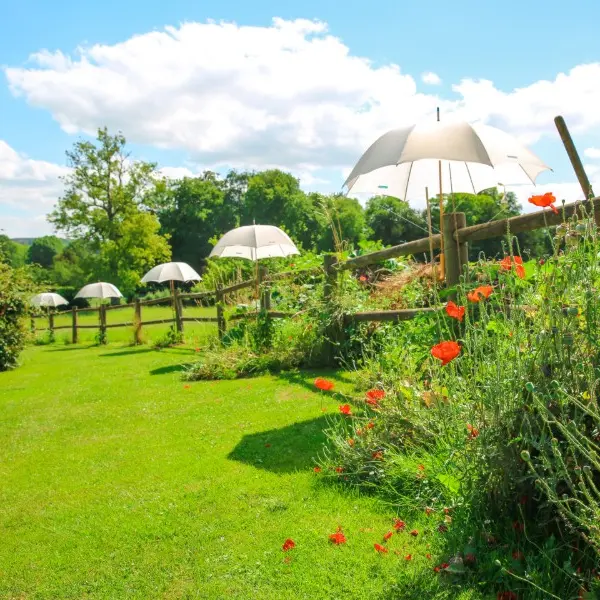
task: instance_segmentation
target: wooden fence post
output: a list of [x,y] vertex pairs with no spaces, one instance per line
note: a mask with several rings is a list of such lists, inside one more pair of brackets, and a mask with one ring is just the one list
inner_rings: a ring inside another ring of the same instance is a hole
[[337,263],[337,258],[333,255],[324,255],[324,262],[325,280],[324,289],[324,297],[327,303],[330,301],[335,291],[338,275],[335,266]]
[[173,299],[175,311],[176,329],[178,333],[183,333],[182,309],[181,300],[179,296],[179,292],[175,287],[173,295]]
[[72,343],[74,344],[78,343],[78,332],[77,328],[78,322],[77,307],[73,307],[72,310]]
[[48,314],[48,326],[51,336],[54,334],[54,313],[53,313],[49,311]]
[[269,283],[264,283],[267,273],[265,268],[261,266],[258,272],[258,281],[260,293],[260,310],[265,310],[267,311],[271,309],[271,292]]
[[[324,255],[324,262],[325,279],[324,286],[324,301],[328,308],[331,306],[337,285],[338,273],[335,267],[337,260],[336,256],[332,255]],[[343,326],[343,319],[331,322],[326,331],[325,358],[328,363],[332,365],[335,363],[335,347],[341,343],[344,335]],[[331,317],[334,316],[332,311]]]
[[107,335],[106,330],[106,308],[104,304],[100,304],[99,309],[100,333],[100,343],[104,345],[107,341],[106,336]]
[[466,217],[465,213],[446,213],[443,218],[443,228],[445,263],[445,275],[448,288],[460,283],[460,277],[463,272],[463,267],[468,266],[468,247],[466,242],[459,243],[455,237],[455,232],[460,229],[466,227]]
[[141,333],[142,329],[142,322],[141,303],[138,297],[135,299],[134,316],[134,344],[138,345],[142,343]]
[[216,298],[217,320],[218,332],[219,340],[222,341],[226,331],[226,324],[224,315],[224,311],[223,300],[224,298],[222,290],[223,286],[222,283],[218,283],[216,289]]

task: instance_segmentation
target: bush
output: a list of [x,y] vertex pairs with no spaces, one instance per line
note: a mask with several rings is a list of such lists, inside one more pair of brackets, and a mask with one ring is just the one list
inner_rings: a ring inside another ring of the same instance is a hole
[[28,296],[34,292],[34,286],[27,268],[14,269],[6,264],[0,262],[0,372],[16,367],[18,363],[18,358],[25,345],[28,335],[25,322],[25,318],[29,311]]

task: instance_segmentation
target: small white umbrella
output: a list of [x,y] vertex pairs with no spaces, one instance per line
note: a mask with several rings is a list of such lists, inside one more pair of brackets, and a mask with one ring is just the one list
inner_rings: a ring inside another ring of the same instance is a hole
[[68,301],[60,295],[55,293],[40,293],[33,297],[30,301],[32,305],[40,307],[55,307],[63,305],[68,305]]
[[508,134],[490,126],[461,122],[420,124],[390,131],[376,140],[361,157],[344,184],[348,192],[354,194],[362,193],[383,194],[397,197],[403,200],[416,200],[424,197],[425,188],[435,189],[439,185],[442,189],[455,192],[477,193],[483,190],[501,185],[533,184],[540,173],[551,169],[535,155]]
[[186,263],[180,262],[171,262],[158,265],[153,268],[144,275],[141,281],[144,283],[152,282],[161,283],[168,281],[200,281],[201,277],[193,268]]
[[300,254],[298,249],[286,233],[274,226],[266,225],[250,225],[236,228],[224,234],[210,253],[210,257],[235,257],[256,261],[266,258],[285,257]]
[[98,298],[102,299],[107,298],[118,298],[123,297],[120,291],[112,284],[104,282],[96,282],[98,283],[89,284],[80,289],[74,298]]

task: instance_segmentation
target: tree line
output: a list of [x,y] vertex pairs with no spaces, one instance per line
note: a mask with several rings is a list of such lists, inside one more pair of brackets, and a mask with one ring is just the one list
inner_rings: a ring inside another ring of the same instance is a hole
[[[56,236],[39,237],[27,248],[0,235],[0,258],[14,266],[27,263],[37,265],[37,278],[54,287],[75,290],[91,280],[105,280],[116,284],[126,296],[134,293],[143,274],[155,264],[171,260],[187,262],[197,270],[202,270],[210,250],[221,235],[232,228],[253,223],[275,225],[284,229],[303,251],[332,252],[341,238],[349,249],[366,240],[378,241],[387,246],[426,237],[428,229],[426,215],[399,199],[386,196],[372,197],[364,208],[357,200],[338,194],[305,193],[294,175],[275,169],[260,171],[230,171],[223,176],[208,170],[198,176],[172,180],[159,176],[156,164],[132,159],[127,149],[125,137],[119,133],[112,135],[104,128],[99,130],[95,142],[79,140],[66,153],[71,172],[64,180],[64,190],[48,220],[66,241]],[[448,211],[453,206],[466,213],[468,225],[520,214],[520,208],[513,193],[502,194],[493,189],[477,195],[455,194],[453,200],[445,199]],[[521,250],[537,256],[549,250],[542,231],[519,235]],[[486,240],[470,246],[470,259],[476,259],[482,251],[488,257],[502,253],[501,240]],[[435,204],[432,208],[432,221],[437,232],[439,209]]]

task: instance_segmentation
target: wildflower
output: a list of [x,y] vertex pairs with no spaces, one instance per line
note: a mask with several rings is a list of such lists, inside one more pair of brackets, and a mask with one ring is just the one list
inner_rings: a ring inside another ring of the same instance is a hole
[[524,555],[521,551],[515,550],[512,554],[512,558],[515,560],[520,561],[524,560]]
[[476,288],[467,294],[467,298],[470,302],[474,303],[478,303],[483,299],[487,299],[491,295],[493,291],[493,287],[489,286],[480,286]]
[[400,531],[405,529],[405,522],[399,519],[395,519],[393,526],[396,531]]
[[374,409],[378,408],[379,407],[378,402],[378,400],[369,398],[367,398],[365,402],[369,405]]
[[449,563],[443,562],[445,563],[441,563],[440,568],[444,570],[449,568]]
[[321,378],[316,378],[314,384],[319,390],[325,391],[329,391],[333,390],[334,386],[334,382]]
[[528,202],[536,206],[544,208],[548,207],[552,209],[555,214],[559,214],[559,212],[553,204],[556,202],[556,197],[552,193],[548,192],[542,195],[534,195],[529,198]]
[[271,444],[270,443],[266,443],[265,446],[265,448],[270,448],[271,446]]
[[525,278],[525,269],[523,265],[523,259],[519,256],[515,256],[512,260],[510,256],[506,256],[500,263],[501,269],[507,271],[511,271],[514,265],[517,276],[522,279]]
[[362,275],[359,277],[359,281],[364,282],[362,283],[367,282],[368,278],[364,275]]
[[366,426],[367,429],[372,429],[374,428],[374,424],[373,422],[369,422]]
[[425,466],[423,464],[419,464],[417,467],[417,468],[419,471],[423,471],[425,470]]
[[191,386],[188,384],[187,384],[182,387],[185,389],[190,389]]
[[468,441],[476,438],[479,434],[479,430],[470,424],[467,424],[466,427],[469,433],[468,437]]
[[289,564],[291,561],[291,556],[287,555],[284,559],[284,563]]
[[448,527],[444,524],[440,524],[437,529],[441,533],[445,533],[448,531]]
[[286,552],[291,549],[295,548],[296,544],[295,543],[292,539],[288,538],[289,539],[286,539],[282,547],[282,551]]
[[196,353],[201,351],[202,350],[198,347],[196,347],[195,350]]
[[419,534],[418,530],[414,529],[410,532],[410,536],[417,537]]
[[518,521],[514,521],[512,525],[513,529],[518,533],[523,532],[525,528],[524,524]]
[[440,568],[439,566],[435,566],[433,569],[435,573],[439,573],[440,572]]
[[443,511],[445,515],[448,515],[450,512],[450,508],[446,507],[444,507]]
[[340,413],[344,415],[349,416],[352,414],[351,411],[350,405],[346,404],[342,405],[340,405],[339,408]]
[[470,553],[469,553],[465,555],[464,559],[465,563],[472,565],[476,563],[476,558],[474,554]]
[[377,389],[373,389],[366,392],[367,399],[373,401],[377,402],[385,397],[385,391],[383,390]]
[[375,451],[377,452],[372,453],[372,458],[375,460],[382,460],[383,458],[383,452],[379,451]]
[[354,439],[350,438],[347,441],[348,445],[352,447],[356,444],[355,443]]
[[430,553],[427,553],[426,556],[427,559],[430,560],[431,560],[432,557]]
[[313,468],[314,473],[320,473],[322,471],[321,467],[316,466],[316,467]]
[[465,312],[465,306],[457,306],[453,301],[449,301],[445,308],[447,314],[452,318],[456,319],[461,322],[463,320]]
[[388,549],[385,547],[377,543],[374,544],[374,549],[379,553],[388,553]]
[[384,533],[383,539],[386,541],[390,539],[393,535],[394,532],[392,531],[390,531],[385,534]]
[[335,470],[338,473],[342,473],[344,471],[343,467],[336,467]]
[[429,516],[430,516],[430,514],[434,512],[434,509],[430,507],[426,507],[425,510],[426,515]]
[[329,540],[336,545],[345,544],[347,540],[342,531],[341,527],[338,527],[338,529],[336,533],[332,534],[329,535]]
[[356,431],[356,435],[361,436],[363,432],[361,428],[357,428]]
[[514,592],[510,591],[505,591],[501,592],[498,592],[497,596],[497,600],[518,600],[517,596]]
[[412,556],[413,555],[409,554],[404,557],[406,561],[408,561],[412,560]]
[[439,358],[442,362],[442,366],[446,365],[457,357],[460,353],[460,347],[457,342],[453,341],[444,341],[431,348],[431,355],[435,358]]

